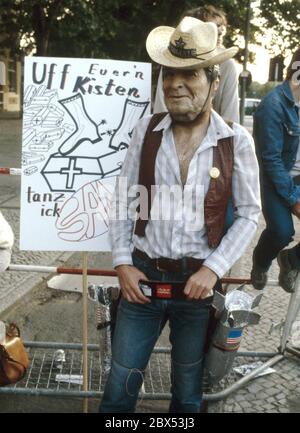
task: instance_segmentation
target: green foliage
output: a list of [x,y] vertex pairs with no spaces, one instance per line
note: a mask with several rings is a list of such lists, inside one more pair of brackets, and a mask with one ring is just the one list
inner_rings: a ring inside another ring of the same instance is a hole
[[[13,53],[26,54],[35,49],[37,55],[76,57],[86,57],[109,58],[124,60],[130,60],[149,61],[145,48],[145,42],[147,35],[152,28],[161,25],[175,25],[185,10],[209,3],[222,8],[227,13],[229,26],[225,41],[225,45],[229,46],[237,42],[239,37],[245,33],[246,21],[246,13],[248,0],[212,0],[208,1],[188,0],[123,0],[0,0],[0,49],[9,48]],[[284,49],[296,46],[299,42],[299,0],[271,1],[261,0],[261,14],[266,21],[265,27],[272,27],[274,31],[274,39],[279,33],[283,38]],[[264,34],[264,27],[258,28],[251,24],[250,41],[254,42],[258,33]],[[244,53],[241,49],[238,58]]]
[[[261,0],[262,17],[265,18],[266,22],[265,26],[273,30],[272,40],[268,48],[275,54],[283,53],[284,55],[287,50],[296,50],[299,46],[300,16],[300,0]],[[280,46],[280,51],[275,47]],[[278,36],[280,39],[278,42]]]
[[261,99],[279,83],[273,82],[269,82],[262,84],[258,82],[252,82],[247,93],[247,97],[250,98],[256,98]]

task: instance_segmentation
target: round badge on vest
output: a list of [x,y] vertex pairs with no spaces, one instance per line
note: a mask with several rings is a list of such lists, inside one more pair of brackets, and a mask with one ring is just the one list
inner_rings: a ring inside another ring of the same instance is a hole
[[220,170],[216,167],[212,167],[209,172],[211,178],[216,179],[220,176]]

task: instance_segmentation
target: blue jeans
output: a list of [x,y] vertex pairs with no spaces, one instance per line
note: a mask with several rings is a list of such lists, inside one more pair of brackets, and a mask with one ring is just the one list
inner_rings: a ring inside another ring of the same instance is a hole
[[[198,413],[202,402],[202,382],[204,347],[206,339],[210,308],[212,298],[203,301],[171,300],[152,299],[150,304],[138,304],[130,303],[122,298],[119,305],[117,320],[113,341],[111,370],[108,378],[100,408],[100,412],[109,413],[117,412],[130,413],[134,412],[140,388],[142,384],[145,370],[156,342],[165,324],[169,320],[170,329],[171,357],[171,396],[170,413]],[[138,257],[133,256],[134,265],[144,272],[149,279],[163,281],[186,281],[192,273],[167,273],[156,270]]]
[[[263,205],[263,213],[266,223],[266,229],[262,232],[257,245],[254,250],[254,262],[267,271],[272,263],[272,261],[282,249],[289,245],[292,241],[295,233],[291,210],[277,193],[272,186],[264,185],[262,199]],[[300,261],[294,253],[294,248],[290,250],[293,257],[293,262],[296,268],[300,270]]]

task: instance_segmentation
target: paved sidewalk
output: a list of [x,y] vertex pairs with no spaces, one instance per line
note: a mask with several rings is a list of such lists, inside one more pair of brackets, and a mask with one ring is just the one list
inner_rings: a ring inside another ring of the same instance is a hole
[[[16,176],[0,175],[0,209],[12,226],[15,236],[15,244],[13,250],[13,256],[12,260],[14,264],[24,264],[56,266],[61,265],[70,257],[71,253],[55,252],[39,252],[19,251],[19,228],[20,206],[20,188],[21,180],[20,176]],[[7,272],[0,275],[0,314],[24,296],[35,285],[41,282],[46,275],[42,274],[23,272]],[[21,165],[21,135],[22,121],[19,119],[0,119],[0,167],[19,168]]]
[[[222,411],[227,412],[243,412],[247,413],[256,412],[281,413],[296,412],[300,413],[300,360],[290,354],[286,358],[273,366],[276,372],[268,375],[253,379],[247,386],[232,394],[223,402]],[[261,315],[260,324],[244,329],[240,351],[247,351],[270,352],[277,352],[280,341],[280,331],[276,330],[270,333],[271,326],[285,320],[290,296],[289,294],[279,287],[268,287],[264,288],[264,295],[257,310]],[[258,232],[244,255],[235,266],[231,276],[249,276],[251,268],[251,258],[253,249],[265,224],[261,216]],[[269,280],[273,280],[277,281],[279,268],[275,260],[269,272]],[[300,240],[300,222],[295,220],[296,233],[295,242]],[[247,292],[255,295],[258,293],[252,286],[248,286]],[[300,320],[300,314],[298,314],[297,321]],[[251,357],[248,362],[251,363]]]

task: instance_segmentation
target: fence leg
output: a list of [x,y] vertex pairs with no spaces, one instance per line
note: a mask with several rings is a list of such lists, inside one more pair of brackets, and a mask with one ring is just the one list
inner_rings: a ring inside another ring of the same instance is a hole
[[300,305],[300,272],[298,272],[295,285],[295,291],[291,294],[288,308],[284,327],[282,333],[279,350],[281,354],[285,351],[288,340],[290,336],[292,325],[296,318],[299,311]]

